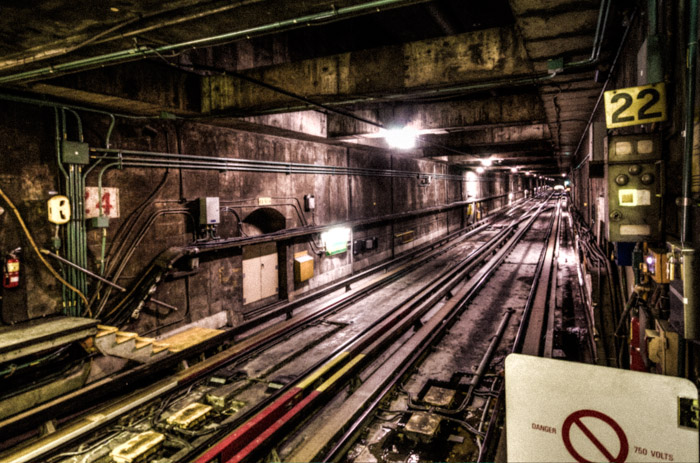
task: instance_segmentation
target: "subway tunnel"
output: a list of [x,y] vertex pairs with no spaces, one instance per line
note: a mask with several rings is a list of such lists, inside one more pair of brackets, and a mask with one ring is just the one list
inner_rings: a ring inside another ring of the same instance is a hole
[[453,0],[238,0],[234,1],[54,0],[0,5],[0,254],[3,272],[0,309],[0,462],[62,463],[297,462],[637,461],[699,461],[700,300],[696,251],[700,245],[700,131],[697,119],[698,0],[494,0],[488,3]]

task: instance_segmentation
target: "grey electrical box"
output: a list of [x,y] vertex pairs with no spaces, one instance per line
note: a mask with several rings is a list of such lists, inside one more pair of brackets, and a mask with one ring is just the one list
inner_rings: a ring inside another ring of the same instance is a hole
[[205,225],[220,224],[220,216],[219,197],[203,197],[199,199],[199,203],[200,217],[199,221],[200,225]]
[[615,242],[657,241],[662,239],[662,178],[664,174],[661,158],[661,142],[658,134],[646,134],[642,135],[615,136],[608,139],[608,208],[609,214],[608,241]]
[[305,211],[309,212],[314,210],[315,208],[315,199],[314,195],[305,195],[304,198],[304,205]]
[[64,140],[62,143],[62,162],[69,164],[74,164],[85,165],[89,164],[89,145],[86,143]]

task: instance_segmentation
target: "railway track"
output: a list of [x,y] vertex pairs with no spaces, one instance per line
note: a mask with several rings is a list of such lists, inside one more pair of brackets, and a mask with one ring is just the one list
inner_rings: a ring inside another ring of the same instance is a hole
[[[232,348],[178,374],[91,412],[48,437],[1,457],[0,461],[67,463],[106,461],[137,461],[143,458],[161,463],[181,461],[242,461],[262,457],[282,441],[291,439],[288,435],[300,422],[336,399],[336,393],[370,371],[379,359],[385,358],[401,346],[416,342],[416,336],[437,325],[435,315],[456,317],[466,301],[497,267],[493,260],[502,262],[538,216],[531,209],[517,219],[508,218],[490,227],[481,227],[465,235],[450,247],[428,250],[420,259],[389,270],[383,275],[358,283],[356,288],[341,296],[330,295],[320,308],[301,310],[291,319],[270,327],[242,340]],[[360,316],[351,309],[359,305],[372,308]],[[379,292],[390,303],[380,303]],[[408,296],[408,287],[415,290]]]
[[[560,210],[556,209],[547,217],[534,218],[527,225],[541,222],[540,230],[531,230],[529,234],[539,235],[523,241],[530,227],[526,226],[483,267],[465,283],[460,290],[403,345],[363,380],[363,385],[341,403],[333,403],[280,446],[279,454],[283,461],[482,461],[491,442],[485,442],[490,419],[496,417],[497,403],[503,382],[499,367],[506,354],[513,350],[519,327],[528,315],[526,308],[532,304],[526,287],[539,278],[534,268],[546,267],[546,234]],[[529,260],[522,255],[534,252],[536,257]],[[526,283],[521,280],[530,275],[532,280]]]

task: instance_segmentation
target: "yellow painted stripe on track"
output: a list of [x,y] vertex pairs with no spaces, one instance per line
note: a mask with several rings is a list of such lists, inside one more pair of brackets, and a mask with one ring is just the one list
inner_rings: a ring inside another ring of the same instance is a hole
[[355,357],[320,386],[316,390],[321,393],[331,386],[336,381],[346,373],[355,365],[365,357],[365,354],[360,354]]
[[339,354],[335,357],[305,378],[296,386],[299,388],[304,389],[310,386],[331,369],[338,363],[347,357],[350,353],[346,351]]

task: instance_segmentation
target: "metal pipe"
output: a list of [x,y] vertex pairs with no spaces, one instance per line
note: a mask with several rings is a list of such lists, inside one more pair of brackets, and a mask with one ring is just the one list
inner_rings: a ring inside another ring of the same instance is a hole
[[[249,165],[265,165],[281,167],[286,169],[298,167],[337,170],[343,167],[327,166],[320,166],[313,164],[308,164],[288,162],[256,160],[195,155],[155,152],[135,150],[113,149],[91,148],[91,151],[98,153],[106,153],[111,154],[144,156],[158,158],[164,158],[190,160],[199,162],[206,161],[212,161],[218,163],[235,163]],[[358,171],[379,172],[384,172],[384,170],[363,168],[353,168]],[[417,175],[419,172],[398,171]],[[132,160],[128,158],[122,158],[126,160]],[[462,177],[453,175],[452,177]]]
[[125,292],[127,289],[113,282],[94,273],[89,270],[78,265],[64,258],[45,249],[41,249],[41,252],[79,271],[84,273],[89,276],[100,281],[121,291],[121,292]]
[[511,315],[515,310],[509,307],[504,314],[497,331],[490,343],[487,350],[484,354],[478,367],[476,372],[472,378],[465,400],[465,404],[467,404],[474,391],[479,384],[483,376],[490,364],[492,356],[499,344],[503,334],[504,333]]
[[292,29],[310,25],[322,21],[337,20],[351,16],[379,10],[386,7],[394,7],[422,2],[427,0],[375,0],[366,3],[340,8],[332,8],[326,11],[252,27],[245,29],[173,44],[164,45],[154,48],[143,46],[139,46],[106,54],[90,57],[0,77],[0,83],[9,83],[51,76],[55,77],[57,73],[64,71],[77,71],[96,66],[101,66],[134,59],[157,55],[161,53],[183,49],[207,46],[226,41],[241,39],[282,30]]
[[72,104],[59,103],[50,101],[4,94],[0,93],[0,100],[26,104],[42,107],[51,107],[57,109],[71,109],[98,114],[110,116],[117,116],[123,118],[140,120],[157,118],[156,117],[144,116],[137,116],[120,113],[104,111]]
[[648,31],[647,35],[648,37],[657,35],[658,24],[657,15],[657,0],[647,0],[647,7],[648,27]]
[[685,2],[688,8],[689,25],[687,51],[687,69],[685,83],[686,87],[685,122],[684,126],[685,138],[683,157],[682,190],[682,196],[679,200],[681,209],[681,223],[680,238],[682,247],[686,246],[686,242],[691,240],[691,215],[692,159],[695,100],[696,71],[698,31],[698,0],[690,0]]
[[[91,148],[92,152],[123,153],[144,157],[137,157],[121,156],[120,160],[106,166],[102,170],[98,178],[98,188],[101,184],[101,179],[106,169],[119,165],[128,166],[138,162],[140,167],[158,167],[189,168],[195,169],[202,168],[209,168],[215,170],[226,170],[283,173],[292,174],[296,173],[342,175],[373,176],[411,178],[418,176],[420,172],[373,169],[365,168],[352,168],[340,166],[320,166],[312,164],[288,163],[273,161],[264,161],[204,156],[185,155],[129,150],[109,150],[98,148]],[[431,175],[438,179],[464,181],[463,176],[437,173]],[[109,160],[114,160],[117,158],[105,158]]]
[[[594,118],[609,84],[615,69],[623,48],[636,15],[638,8],[635,8],[630,17],[628,24],[622,37],[615,57],[608,72],[608,75],[587,123],[578,143],[576,149],[572,155],[572,159],[575,159],[581,147]],[[574,171],[579,170],[592,154],[588,153],[574,169]]]
[[[93,43],[102,37],[141,19],[139,16],[127,20],[108,29],[103,31],[76,45],[47,50],[36,53],[34,55],[15,58],[0,62],[0,70],[26,65],[39,61],[58,57],[72,52],[78,49]],[[114,39],[121,38],[122,34],[111,38]]]
[[593,64],[598,60],[604,37],[604,34],[610,9],[611,2],[608,0],[601,0],[598,15],[597,23],[590,57],[585,60],[570,63],[569,66],[579,66]]
[[[108,285],[117,289],[121,292],[126,292],[127,289],[111,281],[96,274],[85,268],[75,264],[60,256],[45,249],[41,249],[41,252],[87,275]],[[153,298],[148,298],[148,301],[178,312],[178,308],[174,306]]]

